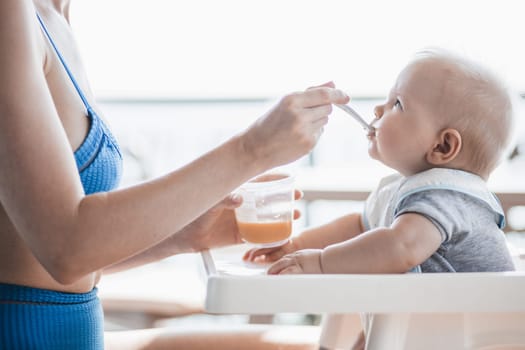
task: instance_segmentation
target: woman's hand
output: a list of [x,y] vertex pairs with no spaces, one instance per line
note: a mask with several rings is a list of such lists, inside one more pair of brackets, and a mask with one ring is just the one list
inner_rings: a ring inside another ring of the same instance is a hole
[[322,274],[321,258],[322,250],[320,249],[306,249],[297,251],[291,254],[286,255],[282,258],[270,266],[267,273],[270,274]]
[[189,245],[191,251],[200,251],[205,249],[235,244],[242,242],[239,233],[235,218],[234,209],[242,203],[242,198],[237,195],[233,194],[228,196],[201,216],[174,235],[178,244]]
[[[184,241],[191,247],[191,251],[200,251],[204,249],[213,248],[240,243],[242,243],[235,217],[234,211],[242,202],[242,198],[236,194],[231,194],[176,234],[174,235],[180,243]],[[296,190],[294,194],[294,199],[299,200],[304,194],[300,191]],[[300,212],[294,209],[294,219],[300,218]]]
[[242,135],[244,148],[249,153],[261,164],[261,168],[267,169],[294,161],[310,151],[316,144],[323,130],[323,126],[328,122],[328,116],[331,112],[333,103],[341,104],[349,102],[349,97],[343,92],[335,88],[334,83],[330,82],[320,86],[310,88],[303,92],[293,93],[286,96],[271,110],[260,118]]

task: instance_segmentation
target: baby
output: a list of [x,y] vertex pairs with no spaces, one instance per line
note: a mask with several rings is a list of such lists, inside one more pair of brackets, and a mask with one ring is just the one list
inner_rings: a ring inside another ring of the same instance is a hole
[[385,103],[375,107],[374,131],[369,136],[369,156],[396,170],[398,174],[384,178],[366,201],[364,213],[349,214],[325,225],[307,230],[280,247],[249,250],[243,258],[248,261],[274,262],[267,271],[271,274],[302,273],[403,273],[410,271],[434,272],[514,271],[514,266],[501,229],[504,225],[504,214],[498,199],[487,189],[486,181],[499,162],[509,142],[512,125],[512,103],[507,90],[493,74],[475,63],[451,53],[436,49],[421,52],[401,71]]
[[[369,133],[369,156],[396,170],[398,174],[384,178],[367,199],[364,212],[349,214],[325,225],[305,231],[281,247],[249,250],[243,258],[249,261],[274,262],[268,270],[268,274],[311,273],[379,273],[507,271],[515,269],[501,229],[504,225],[504,214],[498,199],[487,189],[486,181],[499,162],[509,142],[512,125],[512,104],[508,92],[492,74],[475,63],[441,50],[428,50],[418,54],[401,72],[386,101],[375,108],[374,132]],[[351,349],[365,349],[365,335],[362,331]],[[364,330],[369,330],[372,315],[363,315]]]

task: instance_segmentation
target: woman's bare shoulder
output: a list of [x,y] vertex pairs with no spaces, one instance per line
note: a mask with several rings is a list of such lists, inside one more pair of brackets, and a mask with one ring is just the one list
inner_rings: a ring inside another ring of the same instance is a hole
[[26,99],[29,96],[22,96],[30,91],[28,87],[34,84],[38,80],[38,76],[45,77],[45,71],[46,55],[47,53],[44,38],[38,23],[35,8],[31,0],[0,0],[0,51],[2,54],[0,58],[0,75],[5,83],[0,86],[0,101],[6,106],[4,99],[9,99],[9,103],[18,98]]
[[42,62],[45,52],[42,43],[42,36],[38,29],[38,25],[35,8],[31,0],[2,0],[0,3],[0,50],[4,53],[8,53],[2,55],[0,62],[0,69],[5,77],[8,74],[16,74],[18,71],[17,67],[24,66],[23,64],[36,63],[42,66]]
[[[18,29],[23,30],[27,23],[29,16],[35,16],[36,11],[32,1],[28,0],[2,0],[0,3],[0,24],[1,28],[6,29]],[[3,29],[0,33],[1,33],[3,37],[7,33]]]

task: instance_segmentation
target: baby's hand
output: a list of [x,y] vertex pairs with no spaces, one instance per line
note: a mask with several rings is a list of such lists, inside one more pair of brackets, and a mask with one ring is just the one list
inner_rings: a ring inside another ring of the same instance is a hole
[[268,268],[268,274],[301,274],[305,273],[314,274],[321,274],[323,273],[321,265],[321,257],[322,249],[306,249],[297,251],[294,253],[286,255]]
[[291,239],[283,245],[275,247],[269,248],[254,248],[249,250],[244,254],[243,259],[245,261],[264,264],[274,262],[278,260],[287,254],[294,252],[300,249],[300,248],[295,240]]

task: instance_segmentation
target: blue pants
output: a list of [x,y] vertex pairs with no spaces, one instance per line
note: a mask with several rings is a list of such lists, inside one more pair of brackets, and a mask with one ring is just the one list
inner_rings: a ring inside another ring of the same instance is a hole
[[0,349],[37,349],[42,350],[53,349],[100,350],[104,348],[103,339],[103,311],[98,297],[96,288],[87,293],[65,293],[35,288],[0,283]]

